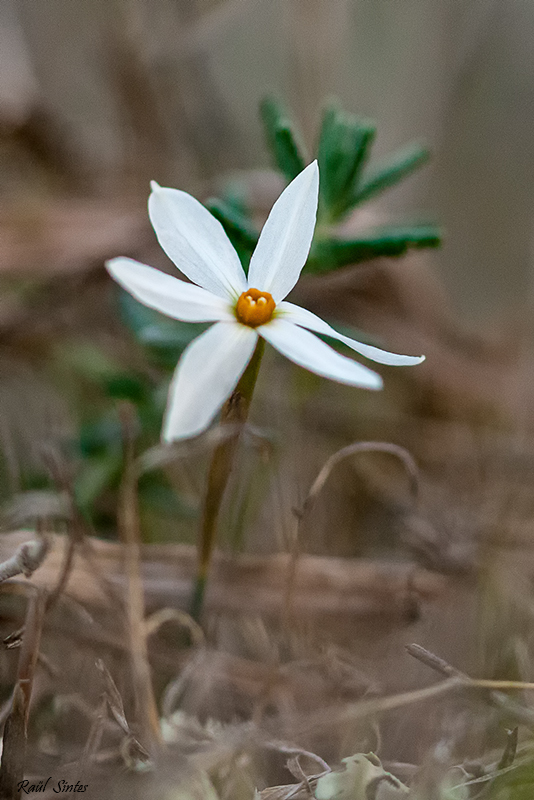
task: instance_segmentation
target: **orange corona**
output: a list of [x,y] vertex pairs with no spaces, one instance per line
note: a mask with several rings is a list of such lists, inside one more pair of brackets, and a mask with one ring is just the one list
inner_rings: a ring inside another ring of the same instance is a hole
[[267,292],[262,292],[254,288],[251,288],[241,294],[237,302],[235,309],[235,314],[238,321],[250,327],[257,327],[270,321],[273,315],[275,308],[275,303],[271,294]]

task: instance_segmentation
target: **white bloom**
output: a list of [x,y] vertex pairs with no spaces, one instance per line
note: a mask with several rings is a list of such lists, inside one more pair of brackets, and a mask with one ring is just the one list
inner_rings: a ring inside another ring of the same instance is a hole
[[343,343],[366,357],[383,364],[406,365],[419,363],[424,358],[392,354],[341,335],[313,313],[284,300],[296,283],[308,256],[316,220],[319,174],[315,160],[295,178],[276,201],[264,226],[251,260],[247,279],[238,257],[221,224],[195,199],[185,192],[153,184],[148,204],[150,219],[160,244],[171,260],[194,283],[189,283],[127,258],[117,258],[107,262],[107,268],[116,281],[142,303],[175,319],[191,322],[212,322],[216,323],[188,345],[179,361],[170,388],[163,432],[163,440],[170,441],[193,436],[205,430],[234,389],[252,356],[260,335],[293,362],[320,375],[342,383],[372,389],[381,389],[382,381],[379,375],[353,360],[341,355],[309,331],[324,334]]

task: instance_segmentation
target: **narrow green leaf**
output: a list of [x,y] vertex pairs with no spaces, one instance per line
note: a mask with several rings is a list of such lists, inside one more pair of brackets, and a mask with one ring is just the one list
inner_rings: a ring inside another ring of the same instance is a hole
[[160,326],[156,324],[147,325],[139,335],[139,341],[143,344],[152,348],[158,351],[171,351],[173,367],[177,358],[189,343],[208,328],[208,324],[204,323],[191,323],[176,321],[178,324],[172,326]]
[[79,435],[79,443],[80,453],[83,459],[89,459],[94,456],[100,456],[104,454],[111,448],[120,449],[122,440],[122,431],[120,421],[115,417],[107,416],[96,421],[82,425]]
[[400,150],[364,175],[360,185],[356,187],[355,191],[350,201],[350,206],[353,207],[394,185],[410,174],[429,159],[430,153],[425,147],[419,144],[412,144]]
[[359,178],[360,172],[366,161],[372,144],[376,134],[376,126],[371,121],[365,120],[358,120],[355,116],[347,122],[346,133],[344,145],[347,153],[346,163],[349,168],[346,175],[342,175],[342,184],[340,188],[344,192],[353,186]]
[[147,398],[147,390],[145,384],[141,378],[133,374],[128,374],[123,372],[119,372],[104,379],[104,386],[108,396],[117,399],[128,400],[135,403],[140,403]]
[[344,131],[339,144],[339,166],[335,180],[335,197],[331,211],[331,220],[339,220],[351,207],[352,197],[360,177],[360,173],[366,162],[376,134],[376,127],[372,122],[348,116],[344,126]]
[[123,464],[121,448],[110,450],[101,455],[84,461],[75,482],[74,490],[77,503],[83,512],[89,513],[92,505],[105,490],[116,485],[120,477]]
[[518,726],[516,726],[511,730],[507,730],[507,742],[502,756],[497,766],[497,770],[505,769],[513,764],[517,753],[518,739]]
[[335,102],[325,108],[321,128],[318,151],[318,159],[321,178],[320,189],[323,208],[321,215],[331,223],[343,216],[350,206],[355,184],[365,163],[376,132],[376,126],[370,121],[343,112]]
[[259,236],[258,232],[252,223],[234,206],[224,200],[216,198],[209,198],[205,204],[208,209],[221,223],[234,244],[236,241],[238,244],[251,252],[254,250]]
[[150,308],[146,307],[121,288],[118,295],[121,318],[131,331],[139,343],[151,348],[151,354],[161,366],[171,368],[175,366],[177,358],[194,337],[199,335],[205,327],[201,324],[184,322],[171,319]]
[[337,196],[338,175],[342,167],[343,156],[342,151],[342,142],[345,132],[342,120],[342,113],[335,102],[324,108],[318,147],[318,162],[320,178],[320,201],[323,208],[321,215],[328,218],[332,209],[334,208]]
[[144,475],[140,478],[139,485],[139,496],[143,512],[147,510],[167,516],[177,515],[183,518],[195,518],[198,512],[197,508],[191,502],[171,488],[161,475]]
[[293,180],[304,168],[306,163],[302,144],[299,135],[293,127],[281,104],[273,98],[267,97],[260,103],[260,113],[264,126],[268,145],[276,164],[288,181]]
[[534,795],[534,761],[530,755],[522,762],[516,762],[511,766],[506,768],[497,774],[488,787],[485,796],[490,800],[531,800]]
[[330,239],[315,242],[305,269],[310,273],[325,273],[350,264],[355,264],[382,256],[393,257],[402,255],[410,248],[438,247],[441,242],[440,231],[436,226],[431,225],[391,228],[370,231],[366,236],[352,240]]
[[250,216],[249,209],[247,203],[247,186],[243,180],[237,177],[228,179],[225,182],[224,188],[221,196],[224,203],[243,217],[248,220]]

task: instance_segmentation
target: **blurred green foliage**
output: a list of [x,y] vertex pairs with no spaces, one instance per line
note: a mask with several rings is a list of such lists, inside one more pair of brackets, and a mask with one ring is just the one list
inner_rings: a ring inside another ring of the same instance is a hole
[[503,769],[491,782],[487,788],[485,795],[486,800],[531,800],[534,796],[534,760],[531,753],[527,758]]
[[[79,427],[77,439],[71,443],[70,450],[78,465],[74,485],[76,504],[87,522],[101,535],[116,536],[117,495],[124,470],[124,434],[120,411],[120,403],[128,403],[134,408],[137,425],[137,447],[139,454],[159,442],[169,380],[183,349],[206,327],[172,320],[142,305],[118,286],[115,290],[120,317],[145,356],[149,368],[139,371],[124,365],[118,357],[111,355],[101,347],[87,341],[63,342],[57,345],[54,356],[61,383],[71,379],[76,388],[70,401],[79,411]],[[154,540],[160,538],[160,531],[172,527],[172,522],[180,519],[187,520],[196,514],[196,508],[179,494],[171,484],[164,468],[142,473],[139,479],[140,515],[150,523],[144,526]],[[33,484],[25,482],[24,489],[33,488]]]
[[[320,180],[318,222],[310,254],[304,271],[310,273],[324,273],[382,256],[393,257],[402,255],[412,248],[438,247],[442,241],[437,225],[425,223],[385,226],[372,229],[353,239],[340,238],[334,230],[355,208],[403,180],[428,161],[429,151],[422,144],[412,143],[377,164],[368,165],[376,131],[375,122],[345,112],[337,103],[329,103],[324,110],[317,149]],[[269,96],[262,102],[260,110],[267,144],[274,164],[289,183],[308,162],[299,133],[280,103]],[[222,199],[210,199],[206,205],[223,225],[246,268],[259,236],[248,211],[240,200],[230,193]]]

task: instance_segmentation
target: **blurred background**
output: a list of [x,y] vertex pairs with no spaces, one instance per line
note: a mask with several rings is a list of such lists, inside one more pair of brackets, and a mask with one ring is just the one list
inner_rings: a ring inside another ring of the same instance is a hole
[[[161,0],[101,3],[96,0],[4,0],[0,13],[0,110],[3,132],[0,166],[3,202],[39,192],[35,161],[22,166],[13,149],[18,138],[30,137],[38,151],[62,147],[56,175],[91,196],[113,196],[120,207],[132,189],[133,172],[140,197],[146,194],[148,178],[194,190],[228,171],[269,165],[258,120],[258,102],[266,92],[278,94],[292,109],[309,146],[314,142],[325,97],[337,95],[348,110],[374,118],[379,124],[377,155],[410,140],[421,139],[431,145],[433,164],[382,200],[390,214],[418,213],[438,218],[446,231],[445,245],[437,260],[439,273],[458,308],[473,320],[523,305],[531,290],[534,139],[531,134],[534,99],[531,46],[534,10],[529,0],[337,0]],[[9,259],[2,257],[2,271],[10,270]]]

